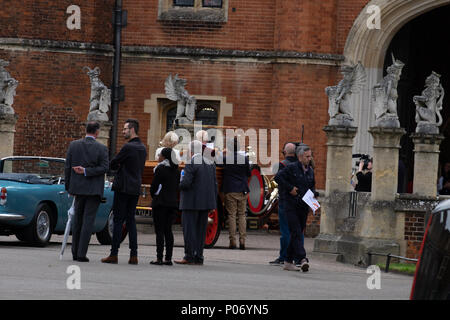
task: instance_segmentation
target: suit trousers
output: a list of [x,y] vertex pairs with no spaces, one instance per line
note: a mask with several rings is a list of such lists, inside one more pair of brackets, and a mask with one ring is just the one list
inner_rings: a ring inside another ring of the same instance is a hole
[[246,216],[245,216],[247,201],[247,195],[242,192],[239,193],[231,192],[229,193],[225,193],[225,207],[227,211],[228,215],[228,223],[229,237],[230,241],[235,242],[236,230],[236,217],[238,220],[239,240],[244,243],[246,236]]
[[162,206],[158,206],[153,208],[152,212],[155,231],[156,236],[157,256],[157,260],[162,260],[163,256],[164,248],[165,243],[166,250],[165,261],[171,261],[172,257],[174,241],[174,237],[172,231],[172,224],[176,213],[176,209]]
[[114,199],[113,208],[114,216],[113,220],[114,224],[113,231],[113,237],[112,241],[111,256],[117,256],[119,249],[122,235],[122,231],[123,223],[126,222],[126,227],[128,231],[129,242],[130,256],[137,256],[137,231],[135,218],[136,206],[138,201],[139,195],[132,195],[119,192],[115,190],[114,195]]
[[81,258],[86,257],[90,240],[94,227],[95,219],[98,207],[99,207],[101,199],[99,195],[75,195],[75,210],[72,227],[72,253],[73,257]]
[[203,262],[204,258],[203,256],[203,252],[205,241],[207,226],[208,218],[208,214],[209,210],[182,210],[182,224],[185,248],[185,255],[184,259],[190,262]]
[[306,252],[304,246],[304,240],[303,233],[306,226],[307,215],[309,210],[304,208],[298,208],[285,207],[286,216],[288,221],[290,236],[289,244],[287,249],[287,253],[285,261],[292,263],[294,261],[299,262],[306,257]]

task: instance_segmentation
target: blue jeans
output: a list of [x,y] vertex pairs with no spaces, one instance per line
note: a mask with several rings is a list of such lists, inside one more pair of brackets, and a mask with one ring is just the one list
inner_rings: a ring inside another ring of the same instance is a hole
[[288,223],[285,211],[284,210],[283,206],[279,201],[278,208],[279,222],[280,234],[281,232],[280,241],[280,245],[279,260],[281,261],[285,261],[287,253],[287,249],[289,244],[290,239],[290,235]]

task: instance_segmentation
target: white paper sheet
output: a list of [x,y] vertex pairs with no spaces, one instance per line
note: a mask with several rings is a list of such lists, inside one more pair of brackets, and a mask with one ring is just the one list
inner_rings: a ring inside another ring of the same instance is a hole
[[315,214],[315,212],[320,206],[319,202],[314,198],[314,194],[309,188],[308,190],[305,194],[302,199],[313,211],[314,216]]

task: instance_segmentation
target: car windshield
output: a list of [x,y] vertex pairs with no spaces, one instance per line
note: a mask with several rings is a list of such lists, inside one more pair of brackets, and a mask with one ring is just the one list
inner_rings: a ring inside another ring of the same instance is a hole
[[9,159],[4,159],[1,166],[0,179],[12,180],[17,181],[31,183],[56,184],[60,184],[64,182],[64,161],[55,159],[29,158],[11,158]]

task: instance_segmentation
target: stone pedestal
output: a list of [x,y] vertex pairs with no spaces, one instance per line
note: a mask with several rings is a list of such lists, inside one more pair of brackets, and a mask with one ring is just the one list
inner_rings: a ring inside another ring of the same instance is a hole
[[328,125],[323,128],[327,135],[328,140],[327,145],[327,161],[326,176],[325,199],[321,200],[321,212],[320,233],[329,234],[335,233],[336,229],[336,221],[341,214],[347,215],[348,211],[348,201],[339,207],[338,211],[336,207],[336,199],[342,199],[341,194],[350,192],[353,189],[350,183],[352,164],[352,154],[353,140],[357,131],[357,127],[349,127]]
[[327,145],[327,157],[326,180],[326,196],[329,196],[333,191],[347,192],[353,190],[350,182],[352,166],[352,154],[353,140],[357,132],[357,127],[329,126],[325,126],[323,130],[326,132],[328,140]]
[[437,194],[436,181],[438,174],[439,148],[441,141],[445,138],[441,135],[437,134],[420,133],[416,133],[411,135],[415,147],[414,150],[414,170],[413,193],[423,196],[430,196],[435,197]]
[[371,197],[373,201],[393,201],[397,192],[398,173],[398,169],[400,142],[400,138],[405,134],[405,130],[402,128],[393,128],[371,127],[369,131],[374,139],[373,150],[373,160],[374,158],[372,173],[372,188]]
[[0,114],[0,158],[8,156],[12,156],[14,151],[14,141],[15,127],[18,117],[16,114],[11,114]]
[[100,125],[100,133],[98,137],[97,136],[97,141],[103,144],[109,148],[110,131],[112,126],[112,122],[108,121],[109,122],[103,122],[99,121]]

